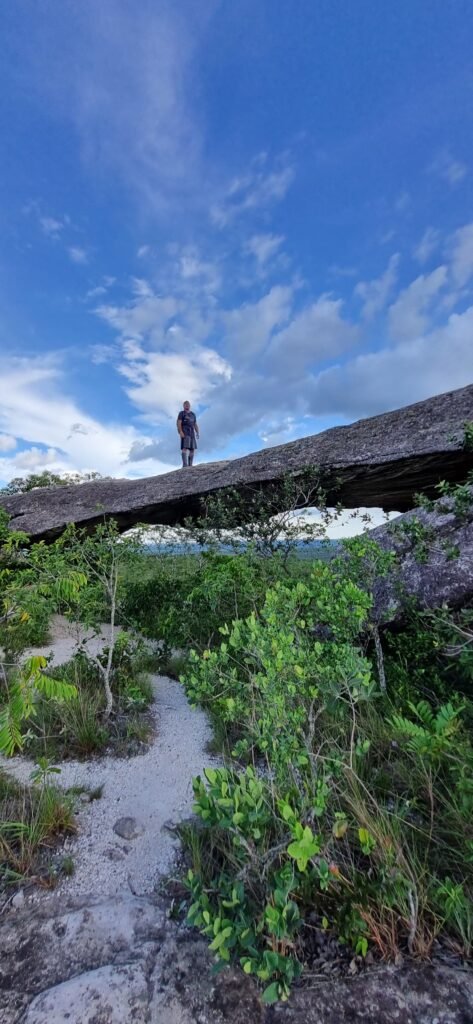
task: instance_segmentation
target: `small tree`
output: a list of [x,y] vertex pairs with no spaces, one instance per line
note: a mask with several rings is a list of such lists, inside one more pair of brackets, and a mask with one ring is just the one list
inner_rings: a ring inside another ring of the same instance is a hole
[[136,533],[130,538],[120,537],[115,520],[108,520],[96,526],[93,534],[70,525],[58,541],[48,549],[43,545],[38,545],[44,560],[43,567],[49,565],[49,569],[59,577],[66,577],[69,572],[80,572],[87,579],[87,585],[76,594],[76,600],[68,602],[64,612],[71,619],[94,631],[97,636],[101,635],[102,625],[107,622],[109,633],[105,659],[96,654],[88,654],[100,673],[105,693],[105,706],[104,715],[106,719],[110,716],[113,705],[112,685],[114,652],[118,635],[117,618],[119,586],[126,566],[136,557],[141,548],[140,536]]
[[32,614],[30,610],[45,602],[53,606],[55,601],[75,601],[86,580],[84,574],[76,570],[71,570],[58,579],[38,570],[37,560],[24,549],[28,536],[20,531],[9,531],[7,514],[0,510],[0,680],[4,693],[4,702],[0,710],[0,751],[9,755],[22,745],[21,728],[24,722],[35,713],[35,694],[41,693],[50,698],[61,700],[72,699],[76,693],[75,686],[50,678],[46,672],[46,659],[41,656],[28,658],[22,665],[16,663],[25,646],[25,628]]
[[[322,476],[316,468],[309,468],[301,472],[286,474],[281,480],[268,483],[263,487],[249,484],[243,492],[230,487],[202,500],[202,516],[196,521],[186,521],[186,528],[201,545],[227,544],[237,551],[249,545],[261,556],[278,556],[285,568],[290,555],[298,546],[326,538],[326,528],[340,517],[342,508],[327,509]],[[305,518],[301,513],[303,509],[316,508],[320,514],[318,519]]]

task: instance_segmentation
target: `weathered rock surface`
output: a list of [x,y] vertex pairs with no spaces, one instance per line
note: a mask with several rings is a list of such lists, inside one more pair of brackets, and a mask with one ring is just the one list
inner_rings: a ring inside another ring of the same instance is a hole
[[374,588],[376,618],[385,622],[392,622],[400,618],[406,597],[412,598],[420,608],[440,608],[444,603],[452,607],[461,607],[473,600],[473,486],[470,490],[471,502],[466,504],[460,516],[455,513],[452,499],[439,499],[432,510],[416,509],[403,515],[390,524],[370,531],[369,536],[385,549],[396,553],[398,560],[398,568],[388,576],[377,580]]
[[164,907],[148,899],[129,898],[102,902],[90,900],[69,907],[59,906],[57,900],[36,910],[9,912],[0,921],[0,1018],[3,1024],[193,1024],[329,1024],[471,1024],[473,1020],[473,972],[440,965],[396,968],[379,967],[351,979],[334,976],[314,981],[309,985],[295,990],[287,1004],[263,1008],[253,981],[238,970],[226,970],[216,977],[211,974],[212,962],[204,941],[195,933],[167,918]]
[[41,489],[11,497],[0,496],[0,503],[10,514],[12,528],[25,530],[34,540],[55,538],[71,522],[90,527],[104,516],[114,517],[122,531],[138,523],[179,524],[187,517],[200,514],[202,498],[228,487],[234,487],[243,495],[251,488],[264,486],[278,481],[287,473],[315,466],[319,469],[328,504],[340,502],[346,507],[377,507],[402,512],[414,507],[414,493],[422,491],[433,497],[435,484],[441,479],[455,482],[464,480],[468,471],[473,468],[473,453],[463,448],[464,423],[473,420],[473,389],[473,385],[385,414],[367,419],[230,461],[211,463],[140,480],[97,481],[75,486]]
[[136,819],[132,817],[122,817],[116,821],[113,827],[114,832],[123,839],[129,840],[133,840],[144,833],[144,827],[136,821]]

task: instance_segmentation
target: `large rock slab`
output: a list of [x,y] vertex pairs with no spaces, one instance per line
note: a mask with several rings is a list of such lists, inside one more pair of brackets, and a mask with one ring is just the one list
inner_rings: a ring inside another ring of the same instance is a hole
[[7,1024],[217,1024],[375,1024],[473,1024],[473,972],[442,964],[375,968],[351,978],[334,975],[306,981],[303,987],[295,989],[288,1003],[272,1007],[263,1007],[253,980],[236,969],[227,969],[217,977],[212,974],[212,961],[203,939],[195,932],[167,917],[165,907],[150,899],[123,898],[102,902],[92,899],[68,908],[57,901],[19,912],[7,912],[0,920],[0,1021]]
[[473,389],[472,385],[398,410],[340,427],[230,461],[211,463],[140,480],[95,481],[76,486],[40,489],[12,497],[0,496],[0,503],[11,516],[11,528],[25,530],[33,540],[52,539],[60,534],[69,522],[90,528],[104,516],[115,518],[121,531],[141,523],[175,525],[201,513],[203,498],[229,487],[236,488],[243,496],[249,489],[277,483],[287,473],[317,467],[329,505],[339,502],[346,507],[381,507],[388,511],[405,511],[413,507],[415,493],[422,491],[433,497],[436,484],[441,478],[452,482],[463,481],[473,465],[473,452],[463,447],[464,424],[473,420]]

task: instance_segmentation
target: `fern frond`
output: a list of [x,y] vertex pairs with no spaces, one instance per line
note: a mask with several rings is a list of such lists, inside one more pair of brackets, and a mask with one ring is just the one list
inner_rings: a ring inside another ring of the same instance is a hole
[[400,715],[396,714],[391,718],[390,723],[396,732],[404,736],[413,738],[424,739],[429,736],[429,731],[417,723]]
[[464,705],[454,708],[450,702],[441,706],[437,714],[434,725],[436,734],[445,736],[450,735],[455,731],[458,726],[458,720],[461,713],[463,711]]
[[433,725],[435,716],[431,707],[425,700],[421,700],[416,704],[409,702],[409,706],[414,715],[430,730]]
[[61,701],[68,701],[77,697],[77,689],[75,685],[66,682],[62,680],[58,680],[50,677],[40,672],[34,681],[35,688],[49,699]]

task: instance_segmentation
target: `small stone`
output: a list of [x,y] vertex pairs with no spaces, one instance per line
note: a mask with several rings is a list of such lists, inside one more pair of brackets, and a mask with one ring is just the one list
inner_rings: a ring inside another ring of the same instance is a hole
[[122,817],[116,821],[113,827],[113,831],[122,838],[128,840],[134,839],[143,834],[145,830],[133,817]]
[[122,861],[125,859],[125,855],[122,850],[117,848],[110,847],[105,850],[105,854],[111,861],[116,862]]
[[11,904],[14,909],[20,909],[24,906],[25,902],[25,896],[23,890],[20,889],[12,898]]

